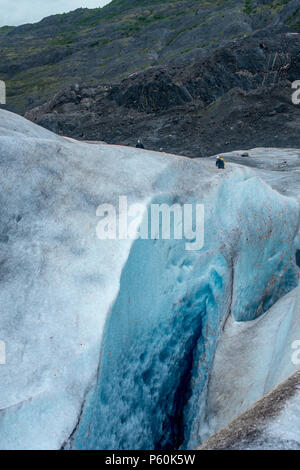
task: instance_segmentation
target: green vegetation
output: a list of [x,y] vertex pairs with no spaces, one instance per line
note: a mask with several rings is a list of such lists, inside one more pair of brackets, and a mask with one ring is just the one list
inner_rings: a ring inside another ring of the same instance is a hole
[[62,34],[54,39],[52,39],[50,40],[50,44],[56,46],[64,45],[68,45],[74,43],[75,41],[75,40],[74,36],[76,35],[76,31],[69,31],[67,32]]
[[0,27],[0,35],[9,33],[9,32],[15,28],[14,26],[2,26],[4,27]]
[[90,47],[100,47],[105,46],[113,41],[114,40],[108,39],[104,39],[100,40],[101,39],[97,40],[89,44]]
[[291,27],[296,29],[300,29],[300,21],[297,21],[297,19],[298,15],[300,20],[300,6],[294,11],[293,15],[292,15],[288,18],[287,22]]
[[[12,110],[23,113],[29,101],[35,105],[47,100],[53,93],[77,80],[96,83],[118,81],[134,71],[138,71],[156,64],[163,64],[174,58],[205,47],[213,47],[223,41],[246,35],[247,31],[234,35],[226,30],[226,19],[231,25],[231,16],[238,23],[237,15],[243,12],[259,19],[261,25],[268,22],[273,15],[279,13],[290,0],[240,0],[150,0],[114,0],[103,8],[88,9],[84,8],[65,14],[56,15],[51,19],[34,24],[13,34],[8,34],[15,28],[7,26],[0,28],[1,72],[0,79],[7,81],[9,101],[12,105]],[[287,21],[289,28],[299,29],[299,7]],[[221,21],[223,27],[217,28]],[[247,22],[252,24],[252,18]]]
[[169,46],[184,33],[188,31],[190,31],[194,29],[200,27],[198,26],[202,26],[197,23],[193,25],[185,28],[179,31],[168,41],[166,45]]
[[132,22],[121,27],[117,28],[117,31],[124,31],[126,34],[126,36],[130,36],[139,33],[144,27],[148,26],[157,22],[162,22],[162,21],[175,19],[185,14],[185,10],[165,15],[151,12],[143,15],[134,17],[134,21],[130,18]]
[[244,8],[244,12],[249,15],[253,12],[252,0],[245,0]]
[[259,6],[258,5],[254,6],[253,1],[254,0],[244,0],[244,12],[247,14],[260,14],[265,13],[266,16],[273,16],[283,10],[284,6],[291,0],[274,0],[269,3],[266,3]]

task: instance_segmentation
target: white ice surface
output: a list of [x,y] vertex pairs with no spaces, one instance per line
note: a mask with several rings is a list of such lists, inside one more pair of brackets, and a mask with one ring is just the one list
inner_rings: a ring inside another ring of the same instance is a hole
[[[295,351],[292,347],[293,342],[300,340],[300,291],[298,287],[281,299],[268,311],[262,316],[256,320],[244,323],[236,322],[231,316],[227,321],[226,326],[217,346],[214,363],[212,368],[207,401],[206,418],[201,424],[199,433],[202,441],[227,424],[262,396],[270,391],[290,374],[299,369],[299,364],[293,363],[292,358]],[[231,152],[222,154],[229,167],[232,163],[250,167],[261,178],[282,194],[300,200],[300,151],[296,149],[256,148],[247,151],[249,157],[242,157],[243,151]],[[296,238],[297,249],[299,247],[299,234]],[[281,436],[286,430],[283,426]],[[214,161],[214,157],[208,160]]]
[[[297,287],[277,302],[263,315],[257,319],[246,322],[236,322],[233,318],[229,317],[219,341],[211,374],[207,399],[206,418],[202,423],[200,432],[202,441],[227,425],[231,420],[239,415],[261,397],[272,390],[275,386],[291,374],[299,369],[299,365],[295,359],[295,353],[294,342],[300,340],[300,288]],[[300,431],[300,421],[297,429]]]
[[280,413],[270,419],[266,419],[265,426],[258,439],[248,446],[249,450],[259,449],[260,448],[266,450],[300,450],[300,388],[298,386],[294,396],[288,399]]
[[[279,195],[248,169],[231,165],[224,172],[216,171],[214,161],[198,161],[118,146],[84,144],[61,138],[11,113],[0,111],[0,310],[0,339],[6,343],[7,365],[0,365],[0,449],[56,449],[62,446],[79,423],[79,433],[86,439],[89,425],[98,426],[88,410],[94,410],[114,417],[104,428],[102,436],[92,436],[90,445],[79,437],[76,445],[97,448],[106,447],[151,446],[158,438],[152,430],[163,422],[165,391],[177,387],[181,372],[178,361],[185,367],[191,352],[196,360],[193,368],[192,395],[186,411],[187,437],[186,447],[198,444],[198,419],[203,416],[204,396],[215,345],[226,316],[230,313],[237,320],[253,320],[296,284],[295,245],[294,239],[299,223],[299,207],[297,201]],[[104,203],[118,204],[119,195],[127,195],[130,202],[170,201],[205,203],[205,245],[200,252],[187,252],[182,242],[160,241],[142,251],[139,242],[97,239],[96,228],[99,218],[95,215],[98,205]],[[119,410],[132,399],[144,404],[141,410],[129,409],[124,421],[118,422],[118,407],[113,403],[110,411],[96,396],[106,388],[119,390],[123,366],[117,360],[123,357],[128,377],[136,378],[136,382],[125,381],[124,397],[119,394]],[[109,369],[106,362],[102,372],[100,359],[107,353],[118,367]],[[108,333],[107,344],[113,348],[107,351],[102,343],[104,324]],[[199,342],[192,351],[187,350],[193,338]],[[96,402],[85,401],[93,391]],[[201,336],[193,337],[195,323]],[[153,406],[156,402],[158,411],[153,415]],[[118,335],[116,342],[110,333]]]

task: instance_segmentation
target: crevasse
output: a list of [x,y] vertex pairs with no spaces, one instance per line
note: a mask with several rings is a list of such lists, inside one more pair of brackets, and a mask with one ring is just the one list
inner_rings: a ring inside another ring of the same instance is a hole
[[205,412],[207,387],[217,342],[226,318],[231,314],[236,321],[252,320],[262,314],[277,300],[297,284],[297,278],[293,243],[298,227],[298,205],[294,200],[282,197],[259,179],[240,171],[209,190],[202,198],[205,208],[205,246],[200,252],[187,252],[184,248],[184,240],[138,240],[134,243],[121,276],[119,294],[107,320],[100,357],[97,383],[88,395],[76,427],[67,446],[80,449],[159,449],[192,448],[199,444],[199,429]]

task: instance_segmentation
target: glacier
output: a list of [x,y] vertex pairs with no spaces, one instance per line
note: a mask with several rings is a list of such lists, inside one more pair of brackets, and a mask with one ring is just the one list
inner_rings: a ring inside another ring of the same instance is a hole
[[[298,286],[274,304],[265,314],[254,320],[246,322],[236,322],[233,318],[228,318],[218,345],[215,356],[214,364],[211,371],[209,389],[207,396],[206,414],[202,421],[199,433],[202,442],[232,421],[232,419],[240,415],[261,397],[273,390],[281,382],[299,369],[299,364],[293,362],[293,344],[300,339],[299,309],[300,303],[300,290]],[[220,387],[220,377],[225,377]],[[300,439],[300,420],[298,427]]]
[[299,450],[300,446],[300,410],[299,403],[300,395],[299,391],[300,381],[300,372],[299,370],[277,385],[274,389],[252,404],[249,408],[234,419],[226,426],[218,431],[201,445],[197,450]]
[[[299,202],[296,194],[284,195],[276,185],[282,176],[277,167],[274,171],[258,167],[248,168],[238,160],[228,164],[225,171],[216,171],[214,159],[191,160],[187,158],[119,146],[79,142],[56,135],[6,111],[0,110],[1,217],[0,236],[1,251],[0,272],[0,339],[6,344],[6,364],[0,364],[0,449],[193,449],[293,371],[290,361],[290,343],[298,334],[299,304],[295,301],[288,314],[279,306],[297,292],[298,276],[295,254],[299,246]],[[185,240],[99,240],[96,234],[98,205],[107,203],[117,206],[120,195],[126,195],[130,203],[155,204],[205,204],[205,241],[202,250],[186,251]],[[233,375],[236,392],[229,391]],[[288,159],[287,151],[282,150],[280,157]],[[269,149],[271,157],[277,151]]]

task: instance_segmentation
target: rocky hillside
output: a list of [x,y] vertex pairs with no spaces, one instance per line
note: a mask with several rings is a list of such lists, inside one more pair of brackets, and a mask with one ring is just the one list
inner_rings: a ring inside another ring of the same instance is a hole
[[116,83],[130,74],[150,67],[170,63],[189,63],[233,39],[250,35],[256,30],[277,25],[285,25],[296,31],[300,24],[299,7],[299,0],[154,0],[150,2],[143,0],[114,0],[102,9],[80,9],[67,14],[51,16],[35,24],[29,24],[14,28],[8,27],[0,28],[0,79],[7,81],[9,109],[20,113],[44,102],[63,87],[76,82],[97,85],[105,83]]
[[100,140],[117,144],[134,145],[137,138],[142,137],[147,148],[196,157],[207,156],[226,151],[263,146],[300,147],[300,107],[293,104],[291,98],[292,94],[291,83],[300,78],[300,34],[292,32],[261,31],[241,39],[237,39],[193,61],[183,64],[171,64],[153,67],[129,77],[118,84],[91,86],[79,85],[68,88],[57,94],[46,104],[29,112],[26,116],[33,121],[60,134],[86,140]]

